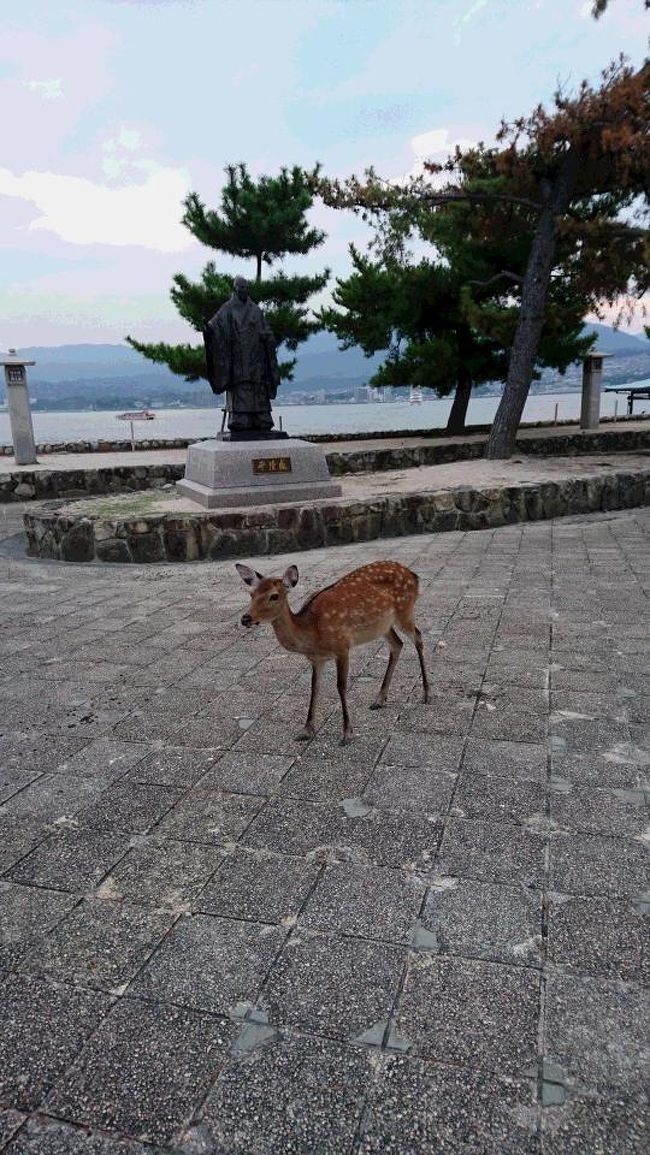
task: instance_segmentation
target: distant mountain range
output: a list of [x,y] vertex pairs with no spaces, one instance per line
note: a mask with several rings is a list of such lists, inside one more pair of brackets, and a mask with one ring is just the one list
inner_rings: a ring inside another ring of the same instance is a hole
[[[44,408],[82,409],[87,408],[110,409],[130,405],[205,404],[208,387],[205,382],[188,383],[163,366],[153,364],[125,344],[79,344],[53,347],[35,346],[19,350],[20,355],[37,363],[29,370],[30,391]],[[336,338],[328,333],[319,333],[310,338],[299,350],[293,381],[282,385],[280,394],[288,400],[291,394],[343,390],[352,392],[367,382],[383,359],[380,355],[368,358],[357,348],[340,351]],[[649,357],[647,375],[650,375],[650,342],[643,336],[618,332],[607,326],[596,324],[586,326],[584,331],[597,333],[597,350],[612,354],[618,359]],[[0,383],[0,397],[5,393]]]

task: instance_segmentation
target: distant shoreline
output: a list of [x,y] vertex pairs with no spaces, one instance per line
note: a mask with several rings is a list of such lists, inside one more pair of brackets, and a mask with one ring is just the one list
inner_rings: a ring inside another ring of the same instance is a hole
[[[280,396],[276,402],[276,407],[298,409],[308,409],[316,407],[337,407],[351,405],[384,405],[403,404],[408,401],[408,397],[379,397],[361,401],[354,398],[339,400],[294,401]],[[40,402],[38,398],[31,398],[33,413],[115,413],[119,406],[95,404],[86,406],[75,404],[65,405]],[[181,412],[211,409],[222,411],[224,401],[220,398],[211,399],[209,394],[205,403],[148,402],[140,407],[134,402],[127,406],[132,409],[143,408],[155,411]],[[580,386],[572,386],[564,389],[540,390],[531,389],[530,396],[541,398],[547,396],[572,395],[580,392]],[[450,397],[439,398],[434,392],[422,389],[422,404],[450,400]],[[487,400],[500,398],[501,392],[478,391],[472,395],[477,399]],[[7,412],[6,404],[0,404],[0,411]],[[33,388],[38,388],[38,383],[34,383]]]

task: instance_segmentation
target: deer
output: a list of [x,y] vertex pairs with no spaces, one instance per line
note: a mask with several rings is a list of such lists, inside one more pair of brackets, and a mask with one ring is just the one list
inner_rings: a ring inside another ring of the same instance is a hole
[[290,652],[303,654],[312,666],[311,691],[306,723],[295,739],[306,742],[316,735],[314,720],[324,664],[331,660],[336,663],[337,687],[342,709],[343,725],[342,746],[352,741],[353,732],[347,701],[349,657],[352,648],[385,637],[389,647],[388,665],[376,699],[369,708],[378,710],[385,706],[393,674],[404,643],[396,627],[412,638],[418,655],[425,703],[429,703],[429,685],[425,663],[422,634],[412,617],[420,586],[418,576],[401,564],[387,560],[370,563],[354,570],[314,594],[294,613],[289,605],[288,592],[298,584],[299,574],[296,565],[290,565],[281,578],[265,577],[245,564],[237,563],[236,569],[251,596],[250,610],[241,617],[241,625],[248,628],[264,623],[270,623],[281,646]]

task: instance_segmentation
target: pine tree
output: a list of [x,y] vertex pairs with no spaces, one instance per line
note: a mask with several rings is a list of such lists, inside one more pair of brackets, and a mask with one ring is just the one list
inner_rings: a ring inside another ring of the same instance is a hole
[[[311,276],[289,275],[274,269],[287,256],[306,255],[323,243],[326,234],[308,226],[306,215],[314,200],[310,185],[318,174],[318,170],[308,174],[298,167],[281,169],[279,176],[262,176],[254,181],[243,163],[226,167],[227,181],[221,193],[220,212],[207,208],[195,192],[185,198],[182,222],[199,241],[218,252],[254,261],[254,273],[250,285],[250,297],[263,308],[278,345],[291,352],[322,326],[309,312],[309,298],[325,286],[329,277],[329,269]],[[192,281],[180,272],[174,276],[170,296],[180,315],[198,332],[202,332],[210,319],[232,294],[232,278],[219,270],[214,260],[206,264],[199,281]],[[203,345],[144,344],[128,336],[127,342],[150,360],[168,365],[171,370],[191,381],[208,377]],[[280,374],[285,380],[291,377],[295,363],[294,359],[280,361]],[[263,272],[273,267],[274,275],[264,279]]]
[[[439,397],[455,394],[446,429],[453,434],[463,431],[472,388],[487,381],[506,380],[507,357],[516,325],[517,293],[522,280],[531,234],[530,225],[509,204],[499,204],[498,208],[460,202],[441,213],[421,204],[416,211],[397,208],[386,216],[369,248],[379,255],[377,260],[361,256],[352,245],[353,275],[339,281],[333,294],[334,308],[321,310],[319,317],[347,346],[358,343],[367,355],[385,350],[386,359],[371,381],[376,385],[416,385],[435,389]],[[547,303],[546,318],[537,356],[535,376],[547,365],[563,373],[571,362],[583,355],[596,338],[581,336],[585,304],[563,285],[561,294],[554,292]],[[475,191],[496,188],[493,153],[481,146],[473,160],[471,178]],[[432,245],[432,258],[411,264],[405,245],[414,235]]]
[[[362,181],[354,176],[344,183],[318,179],[311,184],[329,206],[359,210],[366,218],[397,209],[417,215],[423,208],[448,211],[464,202],[491,216],[509,204],[528,225],[529,233],[525,266],[517,295],[516,322],[510,348],[506,384],[486,450],[487,457],[505,458],[512,452],[521,415],[535,370],[545,321],[554,292],[559,306],[564,292],[589,303],[592,311],[630,296],[640,296],[649,288],[648,229],[644,226],[649,206],[647,175],[650,168],[650,134],[648,130],[648,92],[650,65],[635,72],[622,58],[605,69],[599,89],[583,83],[574,98],[557,91],[551,111],[539,106],[531,115],[501,126],[498,149],[494,151],[495,183],[481,188],[483,148],[456,153],[445,166],[428,165],[430,173],[447,173],[446,187],[433,189],[423,178],[399,187],[386,186],[371,169]],[[508,279],[508,268],[495,275]]]

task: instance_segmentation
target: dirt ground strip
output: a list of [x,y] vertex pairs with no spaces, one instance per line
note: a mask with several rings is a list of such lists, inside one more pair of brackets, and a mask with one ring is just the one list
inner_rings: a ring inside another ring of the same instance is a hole
[[298,746],[293,737],[306,713],[309,679],[305,661],[282,652],[268,629],[244,632],[238,623],[248,601],[231,562],[183,566],[73,566],[24,559],[17,544],[18,512],[0,516],[0,653],[0,1149],[14,1155],[384,1155],[442,1152],[639,1155],[648,1149],[647,1081],[650,737],[650,511],[642,509],[466,533],[409,537],[249,561],[264,573],[296,562],[302,575],[293,603],[357,565],[388,556],[415,569],[422,587],[416,615],[425,635],[433,698],[422,705],[416,653],[405,645],[385,710],[368,711],[387,662],[383,643],[355,651],[350,702],[357,739],[339,747],[340,715],[330,675],[314,741]]

